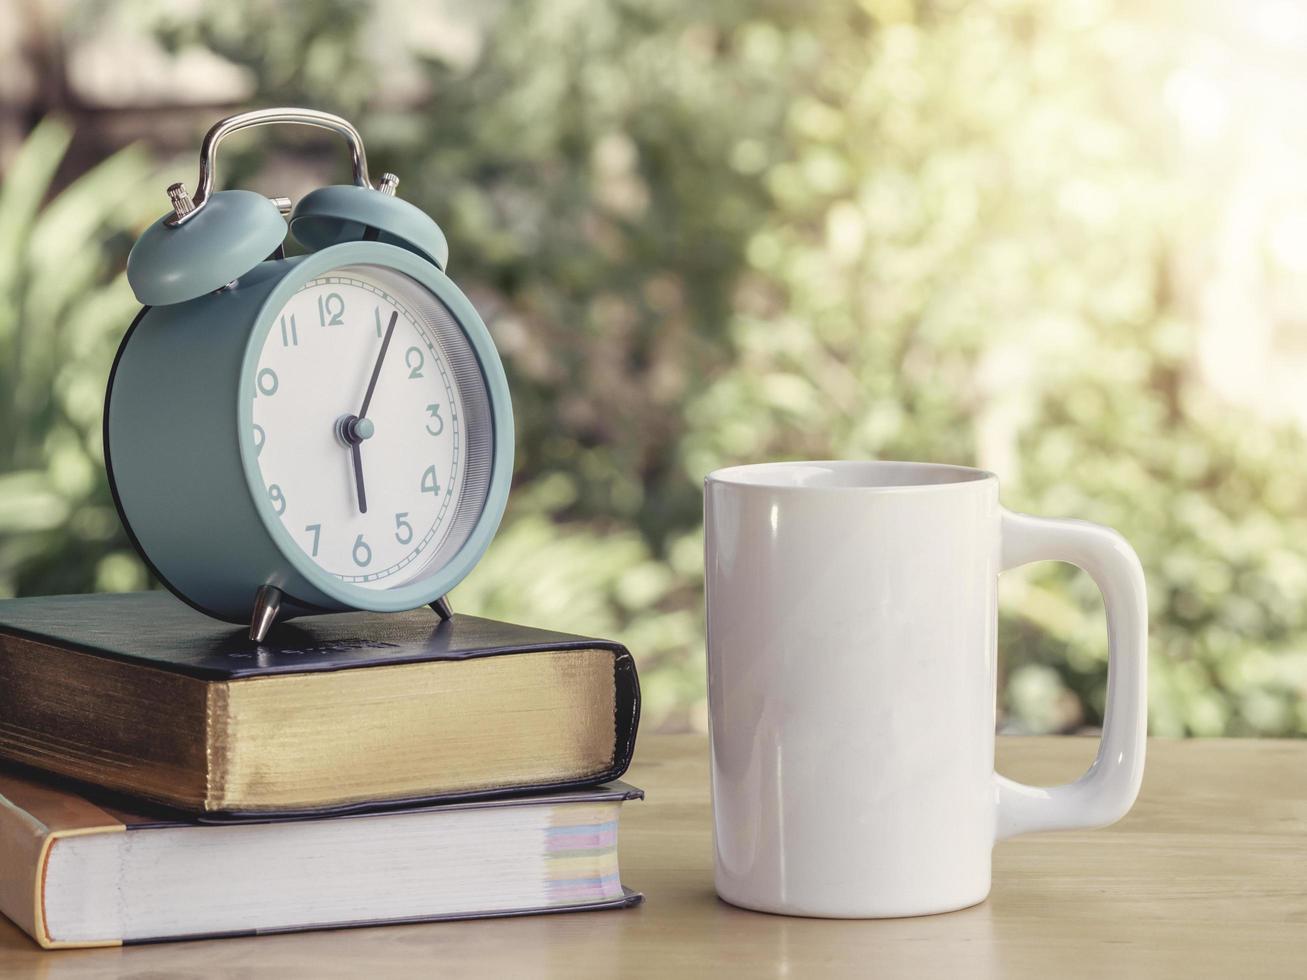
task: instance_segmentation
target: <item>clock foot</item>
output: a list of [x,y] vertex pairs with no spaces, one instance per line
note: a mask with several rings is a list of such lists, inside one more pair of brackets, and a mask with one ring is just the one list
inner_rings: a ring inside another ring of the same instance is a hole
[[275,621],[280,609],[283,594],[277,587],[265,585],[259,588],[256,594],[249,636],[254,642],[262,642]]
[[434,610],[440,618],[442,622],[450,620],[453,615],[453,610],[446,596],[443,596],[430,603],[430,607]]

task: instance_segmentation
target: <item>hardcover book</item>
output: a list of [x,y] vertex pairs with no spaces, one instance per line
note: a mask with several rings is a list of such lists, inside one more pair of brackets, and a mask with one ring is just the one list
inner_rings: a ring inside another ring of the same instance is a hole
[[442,623],[430,612],[325,615],[279,625],[263,643],[252,643],[239,628],[210,620],[162,592],[27,598],[0,602],[0,757],[198,815],[219,818],[348,812],[354,809],[587,785],[619,778],[630,763],[638,723],[639,687],[633,659],[622,644],[460,615]]
[[322,818],[216,825],[122,812],[54,783],[11,770],[0,770],[0,910],[45,948],[92,946],[422,921],[628,907],[642,898],[621,885],[616,851],[620,804],[643,794],[619,782],[584,790]]

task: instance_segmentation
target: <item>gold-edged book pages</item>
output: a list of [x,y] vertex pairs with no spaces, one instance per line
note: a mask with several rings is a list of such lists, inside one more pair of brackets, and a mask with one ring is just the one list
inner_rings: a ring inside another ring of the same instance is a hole
[[605,773],[613,765],[616,705],[612,651],[578,649],[231,681],[212,687],[209,715],[210,769],[205,809],[219,811],[274,810],[365,802],[378,797],[409,799],[569,781]]
[[638,714],[638,685],[629,653],[614,644],[498,652],[403,663],[208,679],[66,647],[0,630],[0,757],[192,813],[236,817],[296,813],[323,813],[382,803],[410,803],[470,795],[586,784],[617,778],[629,762]]

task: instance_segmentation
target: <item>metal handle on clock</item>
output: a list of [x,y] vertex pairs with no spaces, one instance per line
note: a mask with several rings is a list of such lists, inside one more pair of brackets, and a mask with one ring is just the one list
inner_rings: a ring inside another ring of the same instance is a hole
[[371,188],[364,146],[360,135],[353,125],[343,118],[326,112],[303,108],[283,107],[248,111],[222,119],[205,134],[200,152],[200,164],[197,188],[193,197],[187,197],[183,184],[175,183],[167,189],[174,206],[174,214],[167,223],[174,226],[185,223],[201,211],[208,202],[213,186],[217,148],[228,135],[247,129],[269,125],[300,125],[330,130],[344,138],[350,150],[354,185]]

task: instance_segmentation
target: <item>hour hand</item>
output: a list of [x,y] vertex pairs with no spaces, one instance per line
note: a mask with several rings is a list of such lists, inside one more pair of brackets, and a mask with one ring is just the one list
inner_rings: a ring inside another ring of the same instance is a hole
[[358,504],[360,513],[367,514],[367,504],[361,456],[361,443],[374,434],[375,428],[371,420],[350,415],[341,417],[336,424],[336,431],[339,438],[348,448],[351,455],[356,487]]
[[356,485],[358,507],[361,514],[367,514],[367,503],[361,457],[360,443],[352,442],[350,446]]

